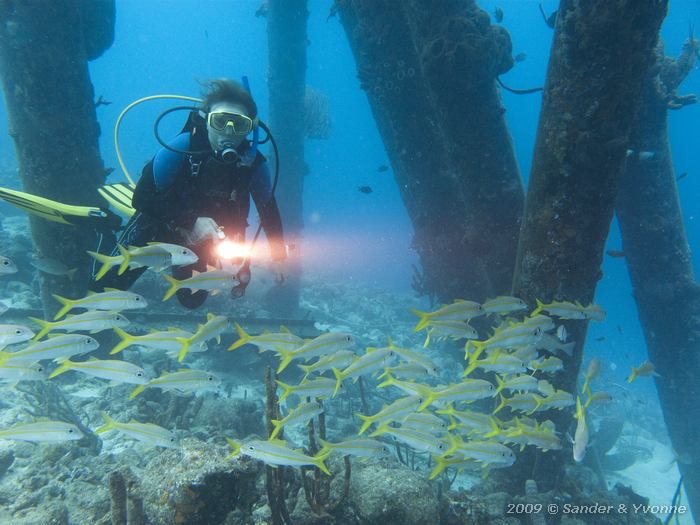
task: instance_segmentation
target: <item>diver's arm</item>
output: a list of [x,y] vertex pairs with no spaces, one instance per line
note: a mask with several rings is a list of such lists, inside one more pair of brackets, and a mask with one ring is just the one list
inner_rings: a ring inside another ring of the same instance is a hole
[[269,169],[265,161],[261,163],[251,177],[250,192],[261,220],[261,223],[269,242],[273,261],[283,261],[286,257],[286,251],[281,217],[275,198],[273,194]]
[[181,202],[184,192],[179,191],[177,180],[167,189],[159,191],[155,183],[153,171],[153,161],[150,161],[144,168],[133,194],[132,205],[137,211],[159,220],[170,224],[174,227],[186,229],[191,229],[196,219],[195,214],[187,213],[186,203]]

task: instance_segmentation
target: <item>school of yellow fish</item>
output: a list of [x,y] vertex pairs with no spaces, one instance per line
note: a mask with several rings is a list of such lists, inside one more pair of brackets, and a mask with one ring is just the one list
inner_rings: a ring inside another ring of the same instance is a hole
[[[274,429],[268,439],[239,442],[229,438],[232,458],[242,453],[271,465],[314,466],[329,474],[324,460],[332,454],[371,457],[391,454],[390,443],[400,443],[417,452],[429,454],[434,459],[431,479],[447,468],[486,471],[511,466],[517,458],[512,446],[556,450],[563,446],[552,421],[536,419],[542,412],[575,406],[576,432],[572,441],[574,460],[582,461],[588,442],[586,410],[591,403],[611,400],[605,392],[593,392],[589,386],[600,370],[599,360],[592,359],[584,376],[581,394],[587,396],[585,403],[569,392],[555,389],[547,378],[564,368],[559,354],[572,355],[574,342],[567,340],[566,329],[554,319],[603,321],[606,313],[597,305],[584,306],[577,302],[541,303],[527,316],[528,304],[517,297],[500,296],[482,304],[461,299],[431,312],[412,311],[419,317],[414,332],[425,332],[425,341],[417,349],[398,346],[389,338],[385,347],[370,347],[357,354],[352,333],[326,332],[311,340],[302,339],[282,327],[278,333],[247,334],[239,324],[233,323],[239,339],[228,348],[233,351],[248,345],[279,355],[278,375],[293,363],[305,374],[301,382],[292,385],[278,380],[281,403],[294,394],[302,400],[281,419],[273,421]],[[183,369],[152,378],[142,368],[123,360],[71,360],[75,356],[84,356],[98,347],[96,339],[81,333],[113,329],[122,340],[110,352],[115,355],[131,345],[166,352],[180,363],[191,352],[207,351],[207,343],[231,329],[227,317],[211,314],[193,333],[176,327],[135,336],[124,329],[130,323],[121,311],[148,307],[146,298],[132,292],[108,289],[75,300],[54,296],[63,305],[52,322],[29,318],[41,328],[37,334],[25,325],[0,324],[0,379],[7,382],[44,380],[72,370],[108,381],[135,384],[130,400],[147,388],[188,393],[215,388],[221,383],[217,375],[205,370]],[[378,378],[377,389],[389,389],[398,397],[375,414],[357,414],[361,423],[357,435],[336,443],[321,441],[322,449],[313,457],[277,438],[284,428],[304,424],[324,411],[323,399],[336,397],[348,380]],[[191,251],[160,243],[140,250],[121,248],[121,255],[113,257],[92,255],[103,264],[100,274],[119,264],[119,271],[140,265],[160,270],[173,264],[191,264]],[[0,430],[0,439],[35,441],[60,441],[81,439],[79,428],[62,421],[37,421]],[[154,446],[177,447],[177,440],[173,432],[153,424],[136,422],[119,423],[103,412],[104,425],[94,431],[99,434],[112,430]],[[440,384],[441,370],[424,348],[444,339],[464,341],[465,367],[449,384]],[[191,282],[168,280],[171,286],[166,299],[181,287],[214,290],[231,283],[230,276],[215,270],[196,275]],[[654,375],[653,366],[646,362],[630,375],[630,382],[639,375]],[[483,338],[469,321],[482,317],[478,326],[490,326]],[[48,376],[44,364],[48,360],[58,365]],[[85,311],[75,315],[65,315],[76,307]],[[9,259],[0,271],[14,268]]]

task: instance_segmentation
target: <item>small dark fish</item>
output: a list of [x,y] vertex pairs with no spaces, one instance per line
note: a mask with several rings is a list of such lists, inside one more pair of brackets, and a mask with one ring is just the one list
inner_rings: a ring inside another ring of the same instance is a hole
[[373,192],[372,188],[369,186],[360,186],[359,188],[358,186],[358,191],[365,194],[369,194]]
[[525,52],[521,52],[514,56],[515,63],[516,62],[521,62],[527,59],[527,55]]
[[611,257],[618,258],[623,258],[626,256],[624,251],[610,249],[606,251],[606,254]]
[[548,17],[545,13],[541,3],[539,5],[539,9],[545,22],[547,26],[553,29],[555,27],[557,14],[557,10],[553,11]]
[[605,340],[605,337],[604,336],[601,336],[596,338],[595,339],[596,342],[601,342]]
[[208,40],[209,36],[207,29],[205,29],[204,32],[205,38],[207,38]]
[[620,334],[623,334],[623,329],[621,325],[617,325],[617,328]]
[[504,14],[503,10],[499,7],[494,8],[494,18],[497,23],[501,23],[502,22],[504,18]]
[[389,170],[389,166],[384,164],[377,166],[377,171],[380,172],[385,172]]
[[268,13],[269,8],[267,0],[263,0],[258,8],[255,13],[255,17],[261,18],[266,18]]
[[330,21],[329,20],[337,15],[339,8],[338,2],[334,2],[331,7],[329,11],[329,13],[326,19],[326,22]]
[[94,105],[96,106],[94,107],[98,107],[102,105],[107,106],[111,104],[112,104],[112,102],[105,99],[104,98],[102,95],[100,95]]
[[687,172],[683,172],[677,177],[677,181],[679,181],[687,176],[688,174]]

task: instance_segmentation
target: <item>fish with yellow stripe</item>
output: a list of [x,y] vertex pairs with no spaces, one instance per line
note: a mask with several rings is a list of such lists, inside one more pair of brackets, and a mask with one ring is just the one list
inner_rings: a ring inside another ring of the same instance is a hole
[[239,443],[232,439],[226,438],[232,450],[227,459],[230,459],[242,454],[260,461],[266,464],[274,467],[279,466],[293,466],[297,467],[306,466],[315,466],[327,475],[331,474],[323,461],[332,453],[330,449],[325,448],[318,452],[316,456],[309,456],[303,453],[302,449],[293,449],[288,446],[286,441],[274,439],[265,441],[263,440],[252,440],[245,443]]
[[150,380],[147,384],[138,386],[129,396],[128,399],[132,400],[147,388],[159,388],[164,391],[175,391],[181,393],[189,393],[211,389],[216,389],[220,385],[221,381],[217,376],[207,371],[190,369],[181,369],[180,371],[165,373],[158,377]]
[[141,309],[147,307],[147,300],[142,296],[132,292],[113,289],[105,287],[105,291],[97,293],[89,292],[87,296],[79,299],[70,299],[54,294],[53,297],[64,306],[54,315],[54,320],[58,320],[71,310],[75,308],[84,308],[88,310],[96,310],[117,311],[135,309]]
[[432,312],[426,312],[415,309],[410,310],[419,317],[419,321],[414,328],[414,332],[420,331],[428,327],[434,321],[444,321],[449,320],[468,321],[476,317],[482,316],[485,312],[481,304],[473,301],[457,300],[452,303],[444,306]]

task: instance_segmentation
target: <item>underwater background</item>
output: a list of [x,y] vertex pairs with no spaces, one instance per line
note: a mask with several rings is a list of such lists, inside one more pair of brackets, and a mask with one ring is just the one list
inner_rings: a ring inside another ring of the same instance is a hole
[[[412,286],[420,261],[413,244],[414,230],[366,94],[359,85],[355,58],[332,1],[308,1],[306,84],[326,98],[332,129],[324,140],[305,140],[304,159],[309,168],[303,183],[302,282],[298,313],[292,316],[277,312],[269,291],[276,286],[266,260],[254,265],[253,278],[245,298],[212,297],[195,315],[173,302],[160,302],[167,283],[151,272],[132,288],[150,302],[144,318],[137,312],[125,332],[141,334],[174,327],[194,333],[208,312],[228,317],[220,344],[211,339],[207,353],[189,353],[185,366],[213,373],[221,384],[182,392],[151,389],[128,401],[133,386],[110,383],[73,372],[45,381],[8,381],[0,387],[0,431],[35,419],[78,421],[93,431],[104,424],[101,411],[122,422],[154,423],[178,436],[176,449],[143,443],[115,433],[94,435],[88,440],[55,444],[0,440],[0,524],[128,523],[115,518],[120,479],[131,523],[613,523],[695,523],[688,508],[671,515],[664,509],[631,515],[538,516],[527,510],[508,511],[510,505],[564,504],[555,491],[534,499],[494,488],[507,469],[465,469],[447,468],[448,475],[429,480],[436,452],[381,437],[387,448],[367,459],[333,454],[327,462],[334,476],[325,486],[318,469],[301,474],[295,467],[279,467],[288,480],[278,481],[291,517],[276,515],[269,497],[272,475],[265,462],[230,458],[226,437],[242,443],[266,439],[271,381],[265,382],[267,366],[277,369],[281,358],[248,345],[231,352],[224,351],[240,337],[235,321],[250,335],[281,331],[280,323],[307,340],[324,333],[352,335],[356,356],[367,355],[366,348],[385,348],[389,343],[423,352],[441,369],[427,384],[432,388],[455,382],[466,365],[463,340],[437,339],[424,349],[425,333],[413,331],[419,320],[411,311],[438,312],[442,302],[416,293]],[[156,94],[200,95],[198,80],[247,75],[263,121],[268,117],[268,24],[258,1],[117,0],[113,44],[88,65],[95,95],[111,102],[95,108],[100,128],[99,151],[106,167],[117,167],[106,182],[126,182],[118,167],[112,130],[121,110],[135,99]],[[627,268],[617,219],[612,220],[594,300],[606,313],[604,321],[588,323],[579,384],[591,359],[601,363],[594,390],[610,394],[612,401],[588,408],[588,423],[608,446],[609,464],[567,474],[587,499],[578,503],[670,505],[679,484],[679,463],[693,460],[674,451],[667,433],[653,376],[627,381],[631,371],[649,358]],[[0,300],[10,308],[0,316],[0,323],[16,323],[39,330],[26,316],[41,316],[40,271],[30,264],[33,247],[27,215],[0,200],[0,255],[12,258],[20,271],[0,277]],[[522,89],[545,85],[553,31],[544,21],[536,0],[476,2],[492,19],[500,9],[518,61],[500,78],[506,85]],[[685,231],[691,254],[700,250],[700,174],[698,170],[698,104],[668,113],[668,129]],[[358,382],[346,381],[336,398],[324,393],[326,442],[355,437],[362,422],[355,414],[373,414],[402,395],[368,375]],[[524,188],[528,188],[543,93],[519,95],[500,89],[500,96]],[[120,148],[132,177],[160,148],[152,133],[154,119],[174,102],[167,100],[143,103],[128,114],[121,127]],[[699,1],[671,0],[660,31],[667,55],[678,56],[700,15]],[[22,191],[7,109],[0,105],[0,186]],[[119,355],[156,377],[182,367],[172,355],[134,345]],[[306,425],[284,428],[289,447],[310,452]],[[566,406],[572,428],[558,430],[562,449],[571,456],[576,406]],[[120,339],[110,330],[95,335],[101,360]],[[488,340],[501,321],[497,314],[476,325],[479,341]],[[696,64],[682,83],[681,93],[700,93],[700,72]],[[283,384],[300,385],[304,374],[294,364],[278,375]],[[184,124],[179,113],[164,120],[160,133],[174,136]],[[603,489],[626,486],[604,500],[597,473],[604,472]],[[300,396],[281,408],[281,418],[305,399]],[[314,483],[310,504],[300,475]],[[684,394],[697,401],[700,379]],[[522,297],[530,315],[538,297]],[[541,3],[547,14],[559,8],[554,0]],[[348,349],[334,342],[322,356]],[[492,405],[478,405],[486,415],[499,404],[496,396]],[[50,141],[35,155],[52,156]],[[251,213],[249,233],[257,227],[257,217]],[[693,257],[693,270],[700,273],[700,259]]]

